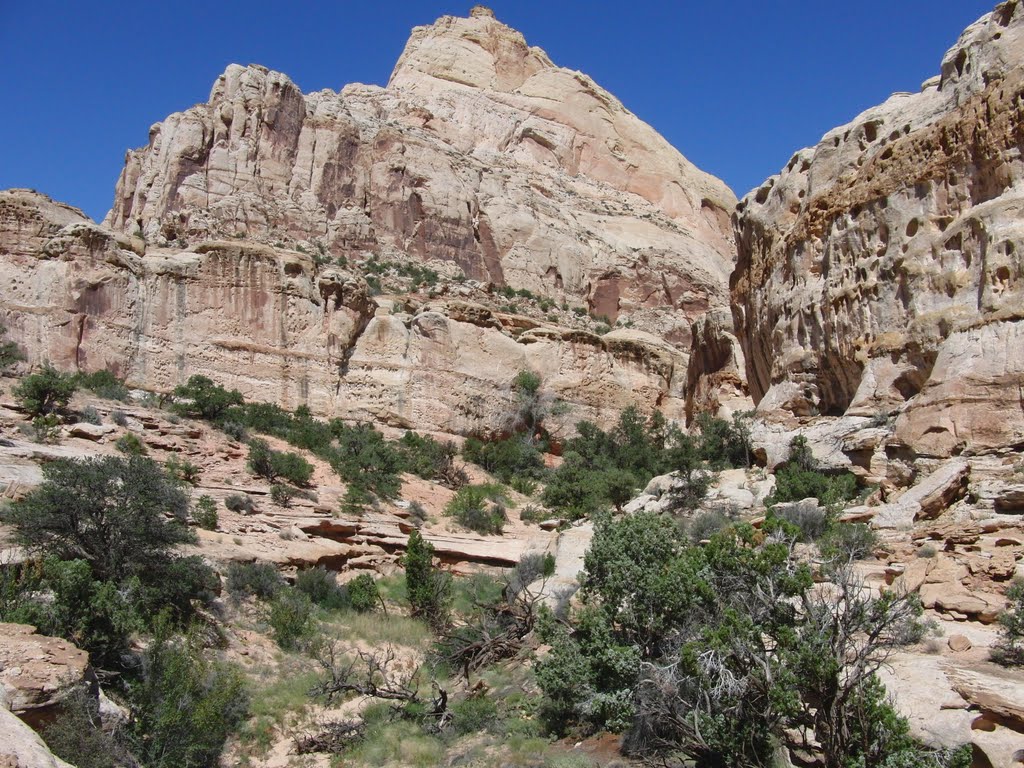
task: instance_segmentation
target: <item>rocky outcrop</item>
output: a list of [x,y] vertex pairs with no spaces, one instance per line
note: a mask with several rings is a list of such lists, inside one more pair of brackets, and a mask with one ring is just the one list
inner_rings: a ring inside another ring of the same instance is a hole
[[27,725],[0,705],[0,768],[75,768],[69,764],[53,755],[39,736]]
[[34,627],[18,624],[0,624],[0,695],[6,708],[30,724],[43,722],[54,714],[63,700],[77,685],[95,685],[95,679],[88,660],[88,654],[67,641],[37,634]]
[[[62,368],[113,371],[135,386],[165,393],[199,372],[254,399],[310,408],[316,413],[444,432],[480,432],[494,425],[511,402],[510,383],[523,368],[543,374],[546,388],[570,405],[563,428],[583,418],[606,424],[631,402],[678,419],[684,417],[692,322],[709,310],[718,313],[702,335],[728,337],[727,277],[734,260],[727,217],[736,200],[724,184],[699,170],[587,76],[555,66],[543,52],[485,12],[416,28],[386,88],[356,85],[304,95],[286,76],[258,67],[231,66],[217,81],[207,101],[152,127],[148,146],[129,153],[106,224],[97,226],[78,211],[23,189],[0,192],[0,318],[34,364],[48,360]],[[411,297],[370,299],[367,263],[428,264],[447,280]],[[499,287],[546,299],[541,319],[517,317],[495,292]],[[572,324],[571,308],[621,326],[603,336]],[[702,403],[737,385],[724,375],[694,384]],[[728,341],[713,356],[735,358]]]
[[306,403],[316,414],[366,420],[423,430],[466,433],[490,429],[511,405],[510,382],[524,368],[542,373],[546,388],[573,407],[565,414],[566,424],[585,417],[605,424],[630,402],[677,417],[684,411],[687,355],[663,339],[636,329],[618,329],[603,336],[540,322],[521,323],[517,318],[455,297],[408,303],[389,311],[370,298],[362,275],[319,263],[306,254],[247,241],[206,241],[185,250],[149,247],[140,256],[133,242],[34,192],[12,190],[0,193],[0,235],[7,249],[0,259],[0,277],[5,287],[0,303],[10,338],[17,339],[33,363],[48,360],[67,369],[110,369],[133,386],[165,392],[199,372],[253,399],[276,402],[290,409]]
[[817,146],[797,152],[784,169],[742,200],[734,219],[739,259],[730,283],[736,332],[743,349],[750,392],[763,413],[872,415],[881,411],[899,411],[897,437],[918,455],[947,456],[964,449],[976,451],[1024,443],[1024,409],[1020,406],[1024,379],[1024,240],[1021,151],[1024,146],[1024,6],[1011,0],[969,27],[942,61],[941,75],[926,82],[918,94],[901,93],[826,134]]
[[283,74],[255,66],[230,66],[214,85],[208,101],[152,126],[148,146],[128,153],[106,224],[157,245],[239,238],[266,243],[300,244],[332,258],[358,259],[372,255],[458,266],[470,278],[526,290],[582,306],[613,321],[622,316],[686,345],[690,320],[711,306],[725,307],[727,277],[733,261],[728,219],[736,199],[722,182],[698,170],[654,131],[586,75],[560,67],[492,15],[480,12],[468,18],[442,17],[433,25],[415,28],[386,88],[353,84],[340,90],[304,94]]

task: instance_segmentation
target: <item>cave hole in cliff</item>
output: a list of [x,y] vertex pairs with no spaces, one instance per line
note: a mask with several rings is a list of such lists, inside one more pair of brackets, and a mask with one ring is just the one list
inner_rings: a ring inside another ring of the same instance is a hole
[[965,49],[961,49],[956,57],[954,61],[954,66],[957,72],[958,76],[962,76],[965,70],[969,72],[969,68],[967,66],[967,52]]
[[908,222],[905,232],[907,237],[914,237],[919,230],[919,222],[916,217]]
[[893,382],[893,386],[900,394],[904,401],[908,401],[920,392],[926,379],[918,369],[911,370],[902,372]]
[[874,121],[869,121],[864,124],[864,134],[867,141],[872,143],[877,140],[878,134],[878,128],[881,123]]

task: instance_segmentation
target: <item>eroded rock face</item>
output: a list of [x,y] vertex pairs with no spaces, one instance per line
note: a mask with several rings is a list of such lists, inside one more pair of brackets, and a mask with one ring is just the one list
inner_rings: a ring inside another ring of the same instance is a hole
[[0,625],[0,695],[6,708],[30,724],[41,722],[53,714],[62,701],[75,687],[84,684],[95,685],[95,678],[89,665],[88,654],[67,641],[37,634],[33,626],[4,623]]
[[433,25],[415,28],[386,88],[358,84],[304,95],[285,75],[259,67],[230,66],[214,85],[208,101],[153,126],[148,146],[128,153],[107,224],[119,232],[141,233],[154,244],[236,238],[307,246],[351,259],[371,254],[457,264],[469,277],[582,304],[613,321],[624,314],[641,327],[687,345],[690,321],[707,308],[726,306],[726,280],[734,259],[728,220],[736,199],[722,182],[698,170],[656,133],[585,75],[555,66],[542,50],[529,47],[521,35],[485,13],[466,18],[442,17]]
[[965,448],[980,450],[1024,442],[1024,413],[1019,404],[1024,379],[1024,200],[1020,183],[1024,173],[1024,8],[1016,0],[1004,3],[967,29],[943,60],[941,76],[926,82],[918,94],[898,94],[824,136],[818,146],[797,152],[783,171],[742,200],[734,220],[739,262],[730,282],[736,331],[743,348],[750,391],[761,411],[787,411],[797,415],[854,413],[864,415],[900,409],[897,436],[918,454],[945,456]]
[[[692,322],[711,312],[699,333],[725,341],[712,357],[734,359],[726,281],[734,259],[727,217],[736,200],[724,183],[700,171],[588,77],[559,67],[492,16],[479,13],[415,29],[387,87],[354,86],[304,95],[286,76],[258,67],[232,66],[216,81],[208,101],[153,126],[147,147],[128,153],[112,210],[103,226],[41,195],[19,189],[0,193],[0,316],[33,364],[47,360],[64,369],[110,369],[135,386],[166,392],[199,372],[254,399],[310,408],[314,413],[442,432],[487,432],[511,405],[510,382],[525,368],[542,374],[546,388],[569,404],[562,430],[584,417],[606,426],[628,404],[684,418]],[[468,275],[477,293],[451,282],[424,297],[373,300],[357,266],[371,256],[400,263],[428,263],[446,275]],[[570,307],[623,325],[604,335],[499,311],[493,286],[509,286],[548,298],[567,315]],[[727,374],[693,383],[700,403],[716,403],[739,385]]]
[[364,278],[338,267],[317,263],[306,254],[248,241],[204,241],[186,250],[150,247],[140,256],[129,239],[26,189],[0,192],[0,239],[6,249],[0,258],[0,309],[10,337],[17,340],[33,364],[48,360],[65,369],[111,370],[134,386],[166,392],[198,372],[242,392],[247,399],[276,402],[290,409],[306,403],[315,414],[366,420],[429,431],[468,433],[491,429],[514,404],[510,384],[524,368],[541,373],[546,388],[569,404],[562,428],[583,417],[606,425],[631,403],[681,418],[685,405],[687,353],[658,336],[636,329],[618,329],[603,336],[509,315],[462,299],[443,297],[388,311],[369,297]]

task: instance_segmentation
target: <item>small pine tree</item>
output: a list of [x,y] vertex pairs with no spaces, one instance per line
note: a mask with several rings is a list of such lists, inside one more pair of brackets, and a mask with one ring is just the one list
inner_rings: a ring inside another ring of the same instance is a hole
[[451,607],[452,595],[451,576],[435,568],[433,564],[434,547],[414,529],[409,536],[406,553],[402,560],[406,576],[406,587],[413,616],[424,618],[435,629],[442,628],[447,624]]

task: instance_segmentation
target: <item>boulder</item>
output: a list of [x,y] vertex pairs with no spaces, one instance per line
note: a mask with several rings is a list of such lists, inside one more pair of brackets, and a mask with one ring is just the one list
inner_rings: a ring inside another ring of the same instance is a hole
[[86,653],[65,640],[37,634],[34,627],[18,624],[0,624],[0,688],[10,710],[31,724],[44,721],[53,714],[64,698],[76,687],[83,684],[94,687],[95,679]]
[[85,422],[81,422],[70,425],[67,429],[68,437],[76,437],[96,441],[102,440],[107,435],[116,431],[117,427],[113,425],[105,424],[98,425]]
[[916,520],[933,518],[939,515],[955,501],[965,494],[970,470],[968,462],[960,458],[954,458],[944,462],[925,478],[904,493],[895,502],[878,507],[870,524],[876,528],[910,528]]

